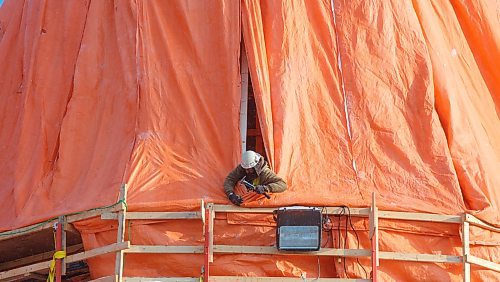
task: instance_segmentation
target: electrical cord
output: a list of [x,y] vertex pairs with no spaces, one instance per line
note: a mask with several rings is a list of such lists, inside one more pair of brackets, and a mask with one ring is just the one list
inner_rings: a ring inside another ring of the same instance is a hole
[[[355,228],[352,222],[351,212],[349,206],[341,206],[342,210],[338,214],[333,216],[338,218],[337,230],[338,234],[338,241],[337,245],[335,241],[332,237],[332,246],[341,249],[341,248],[345,249],[347,245],[347,240],[349,225],[354,233],[356,239],[357,245],[357,249],[359,249],[360,242],[359,237]],[[330,218],[326,212],[326,207],[322,207],[321,213],[323,214],[323,224],[322,228],[323,232],[327,232],[327,239],[322,248],[328,245],[331,235],[331,231],[333,230],[334,226],[333,222],[331,222]],[[345,218],[345,232],[344,241],[342,247],[342,242],[341,221],[343,216],[347,217]],[[346,261],[346,257],[340,257],[343,261],[343,265],[344,271],[346,278],[350,278],[347,272]],[[366,279],[368,279],[368,274],[364,266],[360,263],[359,258],[356,258],[356,261],[363,271],[365,275]],[[324,223],[332,223],[330,225]]]
[[[351,228],[354,232],[356,238],[357,244],[357,249],[359,249],[359,238],[357,232],[354,227],[352,223],[351,216],[350,208],[348,207],[347,206],[348,213],[349,223],[351,227]],[[368,279],[368,275],[366,270],[360,262],[358,257],[356,260],[358,264],[363,270],[365,274],[366,279]]]
[[323,244],[322,248],[326,247],[328,244],[330,240],[332,227],[333,227],[333,224],[330,219],[328,215],[324,212],[326,209],[324,206],[321,211],[322,215],[322,231],[327,233],[327,239],[325,243]]
[[[351,212],[349,206],[341,206],[342,210],[336,215],[334,216],[338,218],[337,230],[338,236],[338,242],[336,245],[334,240],[332,242],[333,246],[339,249],[345,249],[347,245],[347,240],[349,225],[354,233],[356,239],[357,245],[357,249],[359,249],[360,240],[356,230],[352,222]],[[342,262],[344,271],[346,278],[349,278],[346,265],[346,257],[341,257]],[[341,231],[342,219],[345,215],[345,233],[343,243],[342,240],[342,233]],[[364,273],[366,278],[368,278],[367,272],[363,265],[360,263],[359,258],[356,258],[356,261],[362,269]],[[324,231],[328,232],[333,230],[334,226],[333,225],[328,229],[324,228]],[[323,216],[329,220],[327,215]],[[330,237],[327,237],[327,244]],[[327,234],[330,235],[330,233]]]

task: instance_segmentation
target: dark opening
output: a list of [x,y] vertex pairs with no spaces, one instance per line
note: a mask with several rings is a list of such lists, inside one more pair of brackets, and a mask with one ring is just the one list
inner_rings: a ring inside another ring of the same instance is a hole
[[261,131],[258,114],[256,106],[255,99],[251,78],[249,76],[248,91],[248,99],[247,122],[247,141],[246,145],[248,150],[252,150],[262,155],[267,159],[265,148]]

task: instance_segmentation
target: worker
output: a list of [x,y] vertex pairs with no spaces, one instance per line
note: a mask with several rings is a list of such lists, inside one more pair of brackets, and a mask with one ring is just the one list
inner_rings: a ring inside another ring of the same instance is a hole
[[271,170],[262,156],[254,151],[245,151],[242,156],[241,163],[233,170],[229,173],[224,182],[224,190],[229,200],[234,204],[240,206],[243,202],[242,197],[234,193],[234,188],[237,183],[244,178],[247,181],[251,183],[255,186],[255,191],[259,194],[270,193],[278,193],[283,192],[287,189],[287,185],[283,179],[278,176]]

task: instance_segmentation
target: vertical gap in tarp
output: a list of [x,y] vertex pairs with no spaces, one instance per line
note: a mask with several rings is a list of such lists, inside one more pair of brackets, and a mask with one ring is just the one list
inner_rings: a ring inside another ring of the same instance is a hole
[[357,175],[358,173],[355,159],[353,155],[352,144],[352,136],[350,119],[349,112],[349,103],[348,97],[345,90],[345,84],[344,77],[342,69],[342,62],[339,41],[338,36],[336,19],[335,10],[335,1],[331,0],[331,8],[333,20],[333,24],[335,31],[335,40],[337,49],[336,50],[337,60],[337,64],[339,72],[339,75],[341,79],[341,87],[344,100],[343,99],[344,105],[344,109],[346,124],[347,129],[349,138],[348,142],[349,144],[349,150],[351,151],[352,161],[352,166],[356,174],[356,183],[357,181]]
[[248,110],[248,82],[249,84],[248,77],[248,64],[245,51],[244,43],[242,39],[240,46],[240,73],[241,89],[240,112],[240,131],[241,145],[241,149],[242,155],[247,149],[247,143],[246,145],[247,137],[247,124],[248,116],[247,118]]
[[239,130],[240,130],[241,153],[245,152],[247,148],[247,124],[248,102],[248,79],[249,75],[248,64],[242,31],[242,24],[241,6],[241,2],[239,2],[239,11],[238,15],[239,17],[240,39],[239,59],[240,79],[241,94],[240,103],[240,126]]

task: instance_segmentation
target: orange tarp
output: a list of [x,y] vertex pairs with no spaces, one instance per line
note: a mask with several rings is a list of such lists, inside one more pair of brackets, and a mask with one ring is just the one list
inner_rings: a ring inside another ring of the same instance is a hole
[[[121,183],[128,183],[127,205],[130,211],[174,211],[198,209],[200,201],[229,204],[221,188],[225,174],[238,163],[240,153],[239,114],[241,86],[239,60],[243,37],[264,140],[270,164],[290,185],[285,193],[245,203],[249,206],[305,205],[367,207],[375,191],[380,209],[448,214],[473,213],[492,224],[500,226],[499,211],[500,126],[499,111],[500,71],[494,63],[500,60],[500,22],[494,3],[476,0],[364,1],[360,0],[282,1],[193,1],[183,0],[161,1],[5,1],[0,14],[0,231],[12,230],[59,215],[115,204]],[[367,277],[371,269],[368,259],[360,259],[365,269],[349,258],[345,265],[332,258],[238,255],[216,255],[212,275],[282,276],[333,277]],[[380,250],[385,251],[461,255],[460,225],[400,222],[383,220],[380,224]],[[200,221],[153,222],[127,221],[126,239],[140,245],[202,245]],[[274,245],[274,227],[268,215],[217,214],[215,244]],[[203,260],[202,255],[157,255],[127,254],[125,276],[199,276]],[[461,265],[382,261],[379,271],[382,281],[412,280],[461,281]],[[96,219],[77,223],[87,250],[116,241],[116,223]],[[500,261],[499,234],[471,229],[472,254],[496,262]],[[113,254],[88,260],[93,278],[113,274]],[[352,219],[363,248],[369,248],[366,219]],[[498,273],[473,268],[473,280],[499,280]],[[337,247],[346,235],[324,233],[324,246]],[[354,232],[349,231],[346,240],[349,248],[358,247]]]

